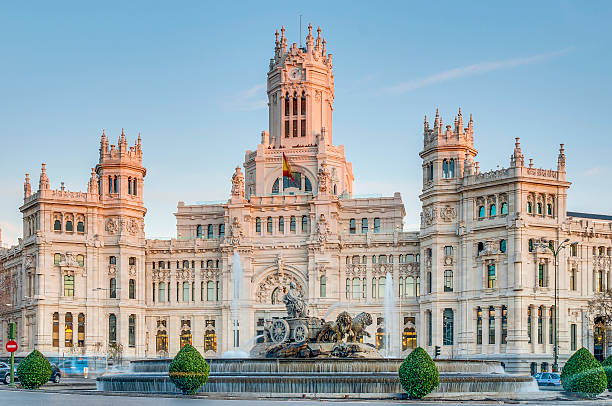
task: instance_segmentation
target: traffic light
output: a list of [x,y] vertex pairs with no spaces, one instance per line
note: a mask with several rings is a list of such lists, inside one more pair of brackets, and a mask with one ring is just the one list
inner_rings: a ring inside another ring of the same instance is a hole
[[435,357],[436,359],[439,355],[440,357],[440,346],[435,346]]

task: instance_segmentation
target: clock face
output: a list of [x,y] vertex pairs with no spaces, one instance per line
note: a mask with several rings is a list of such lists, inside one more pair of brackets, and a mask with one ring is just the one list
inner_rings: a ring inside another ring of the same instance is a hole
[[295,67],[291,69],[288,74],[290,80],[295,81],[301,79],[302,75],[301,70],[300,68]]

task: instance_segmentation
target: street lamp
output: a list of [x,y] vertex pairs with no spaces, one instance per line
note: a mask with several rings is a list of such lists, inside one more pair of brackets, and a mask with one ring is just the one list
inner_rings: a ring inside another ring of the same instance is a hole
[[573,242],[568,244],[571,239],[567,238],[560,243],[557,241],[556,248],[553,240],[541,239],[541,243],[535,244],[540,247],[549,249],[552,253],[554,257],[555,274],[554,285],[554,336],[554,345],[553,350],[554,362],[552,368],[554,372],[558,372],[558,356],[559,352],[558,337],[558,255],[561,250],[569,245],[575,245],[579,242]]

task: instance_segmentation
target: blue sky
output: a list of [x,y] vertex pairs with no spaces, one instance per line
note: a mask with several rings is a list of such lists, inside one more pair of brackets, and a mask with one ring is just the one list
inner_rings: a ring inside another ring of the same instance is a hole
[[242,163],[246,149],[254,149],[267,123],[265,79],[274,44],[274,31],[284,24],[290,42],[298,42],[298,16],[302,13],[304,25],[321,26],[329,52],[334,54],[335,84],[334,143],[345,145],[348,159],[354,164],[356,194],[401,192],[406,208],[406,230],[418,227],[421,172],[418,154],[422,146],[423,115],[432,116],[438,106],[445,123],[451,123],[460,105],[465,116],[473,113],[479,164],[485,170],[508,166],[515,136],[520,136],[524,154],[539,167],[555,168],[559,143],[566,143],[568,179],[573,183],[568,195],[569,210],[611,214],[612,132],[609,117],[612,110],[612,56],[610,51],[612,3],[567,1],[515,2],[308,2],[308,6],[254,2],[111,2],[59,2],[5,2],[0,5],[0,191],[0,225],[5,243],[13,244],[21,234],[21,218],[18,208],[22,201],[24,172],[29,172],[36,190],[41,163],[46,161],[52,189],[64,181],[69,190],[85,190],[91,167],[96,165],[101,128],[115,141],[124,127],[131,143],[141,132],[147,176],[145,180],[146,230],[148,237],[170,237],[176,233],[173,213],[179,200],[190,202],[227,199],[233,167]]

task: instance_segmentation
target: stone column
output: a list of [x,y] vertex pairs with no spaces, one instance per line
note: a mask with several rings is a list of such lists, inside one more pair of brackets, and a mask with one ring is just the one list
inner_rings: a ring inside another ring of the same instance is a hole
[[489,326],[489,311],[488,307],[482,307],[482,335],[481,354],[488,354],[488,348],[489,336],[488,332]]
[[[548,346],[549,338],[549,328],[550,330],[549,323],[549,307],[545,306],[543,308],[542,320],[543,318],[542,329],[543,332],[542,337],[542,353],[547,354],[549,350]],[[549,352],[552,354],[552,351]]]
[[502,305],[496,305],[494,309],[495,313],[495,353],[501,353],[501,349],[502,325],[501,321],[502,321]]
[[[62,355],[65,351],[65,312],[64,312],[60,310],[59,313],[59,343],[58,352]],[[73,319],[73,325],[74,323],[74,317]],[[74,335],[73,333],[73,337],[74,339]]]

